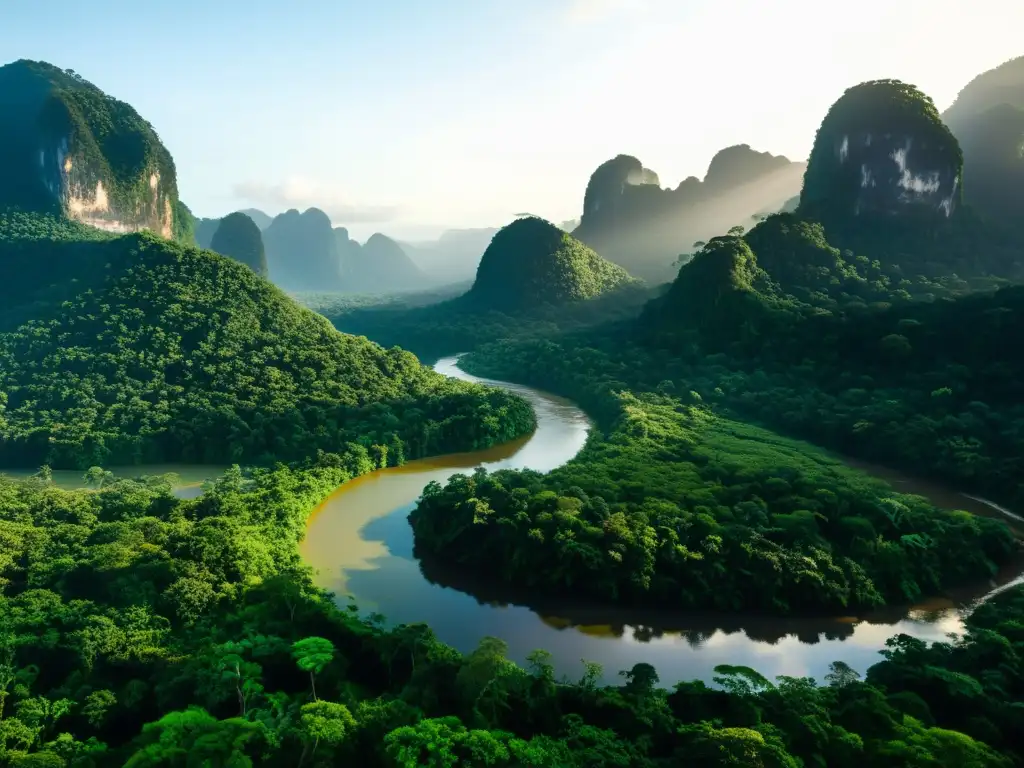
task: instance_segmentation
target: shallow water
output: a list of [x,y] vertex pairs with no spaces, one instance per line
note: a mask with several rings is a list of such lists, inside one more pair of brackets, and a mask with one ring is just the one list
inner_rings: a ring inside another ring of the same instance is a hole
[[[217,479],[228,468],[224,466],[167,463],[161,464],[137,465],[106,467],[117,478],[136,478],[146,475],[152,476],[172,473],[178,475],[178,481],[173,488],[175,495],[184,498],[194,498],[201,494],[204,481]],[[84,479],[84,470],[52,470],[53,482],[56,486],[69,490],[83,489],[88,487]],[[0,469],[0,474],[18,478],[26,478],[35,474],[37,470],[31,469]]]
[[[426,484],[482,465],[490,468],[529,468],[547,472],[573,458],[584,445],[590,425],[584,413],[569,401],[528,387],[475,378],[457,369],[455,358],[444,358],[434,367],[446,375],[503,386],[528,398],[537,413],[538,429],[530,436],[489,450],[422,460],[368,474],[341,487],[311,515],[302,549],[303,558],[318,571],[317,582],[337,595],[342,605],[350,594],[363,612],[378,611],[393,623],[427,622],[441,640],[465,652],[473,649],[484,636],[498,636],[509,644],[509,656],[520,663],[535,648],[550,650],[558,673],[577,678],[582,672],[581,658],[602,663],[608,683],[618,678],[616,673],[642,661],[655,665],[664,685],[688,678],[711,681],[714,666],[724,663],[750,665],[770,678],[780,675],[823,677],[832,661],[843,660],[861,672],[878,660],[886,639],[900,632],[929,641],[945,640],[947,633],[962,631],[962,609],[989,595],[1000,584],[1017,583],[1022,567],[1009,568],[995,582],[911,607],[890,607],[866,617],[796,618],[628,610],[604,605],[590,605],[533,594],[520,597],[508,592],[491,592],[455,574],[444,574],[445,584],[459,584],[483,596],[479,599],[463,591],[431,582],[413,555],[413,536],[407,517]],[[940,506],[999,516],[1010,511],[886,469],[859,464],[861,468],[890,482],[900,491],[924,495]],[[428,574],[443,575],[443,564],[429,564]]]

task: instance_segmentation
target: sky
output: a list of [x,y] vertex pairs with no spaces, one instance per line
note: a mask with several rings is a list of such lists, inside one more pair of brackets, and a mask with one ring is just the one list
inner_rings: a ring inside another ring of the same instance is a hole
[[864,80],[892,77],[916,84],[944,110],[972,77],[1024,52],[1024,3],[1017,0],[859,0],[857,4],[810,0],[371,0],[178,0],[168,3],[127,0],[0,0],[0,63],[29,57],[73,69],[108,93],[133,105],[156,129],[176,160],[180,195],[198,216],[219,216],[238,208],[257,207],[273,215],[289,208],[320,207],[360,240],[377,231],[405,239],[429,239],[448,228],[504,225],[522,210],[559,222],[579,216],[587,180],[597,165],[618,154],[632,154],[658,173],[662,184],[673,187],[689,175],[702,178],[715,151],[739,143],[794,159],[806,159],[821,119],[843,90]]

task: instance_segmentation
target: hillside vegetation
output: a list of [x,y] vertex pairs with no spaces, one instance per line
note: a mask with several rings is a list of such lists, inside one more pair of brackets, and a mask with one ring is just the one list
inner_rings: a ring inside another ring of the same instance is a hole
[[80,226],[57,221],[27,224],[26,234],[51,227],[62,240],[21,237],[23,217],[6,217],[0,245],[0,285],[4,308],[0,338],[0,462],[21,466],[77,466],[164,461],[231,462],[299,459],[355,440],[376,451],[378,463],[498,442],[526,431],[533,422],[528,406],[510,396],[450,381],[421,367],[413,356],[336,332],[324,318],[300,307],[246,266],[207,251],[187,248],[145,233],[115,238],[73,239]]
[[594,251],[550,222],[534,217],[526,217],[517,220],[499,230],[482,256],[475,281],[466,298],[481,306],[502,310],[524,309],[546,304],[556,305],[590,299],[636,282],[624,269],[603,259]]

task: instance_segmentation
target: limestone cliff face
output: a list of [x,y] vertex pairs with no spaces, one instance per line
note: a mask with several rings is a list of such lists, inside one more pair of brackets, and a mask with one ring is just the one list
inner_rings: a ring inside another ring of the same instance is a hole
[[720,234],[737,224],[748,225],[753,214],[773,212],[799,192],[805,165],[765,152],[758,152],[744,144],[720,150],[712,160],[704,180],[689,177],[673,189],[662,189],[657,174],[632,156],[621,155],[600,165],[591,177],[585,193],[582,219],[572,234],[606,258],[649,280],[670,279],[675,273],[673,263],[680,254],[689,252],[694,241]]
[[932,100],[912,86],[895,80],[882,80],[864,83],[849,89],[830,109],[818,131],[805,176],[800,206],[802,212],[833,218],[837,217],[876,216],[894,217],[920,215],[945,219],[953,214],[960,200],[963,160],[958,142],[941,120]]
[[42,62],[18,61],[0,68],[0,163],[7,172],[0,182],[0,205],[55,212],[107,231],[126,232],[149,229],[169,238],[174,235],[174,217],[178,202],[176,174],[172,158],[153,129],[132,107],[111,97],[76,74]]

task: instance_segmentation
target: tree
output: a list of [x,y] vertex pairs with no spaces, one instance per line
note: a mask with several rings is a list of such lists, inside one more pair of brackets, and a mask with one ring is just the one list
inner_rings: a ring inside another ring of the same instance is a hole
[[660,679],[654,667],[646,662],[636,663],[630,670],[621,670],[618,674],[626,679],[625,691],[641,697],[649,695],[655,688]]
[[114,479],[113,473],[98,466],[92,466],[87,470],[83,476],[83,480],[87,486],[98,490]]
[[333,659],[336,651],[334,646],[329,640],[319,637],[307,637],[292,644],[292,655],[300,669],[309,673],[313,698],[317,700],[315,685],[315,675],[320,673]]
[[836,661],[830,664],[830,672],[825,676],[825,680],[830,686],[841,688],[852,684],[856,682],[860,679],[861,675],[844,662],[840,661]]
[[233,768],[251,768],[254,764],[248,752],[268,742],[264,724],[236,718],[220,721],[201,708],[192,707],[184,711],[171,712],[157,721],[143,726],[142,740],[147,743],[132,755],[124,764],[125,768],[154,768],[179,765],[223,766]]
[[305,761],[310,744],[314,755],[321,741],[332,746],[337,746],[345,740],[347,734],[356,727],[356,722],[348,708],[342,704],[319,700],[303,705],[300,710],[300,734],[305,745],[300,765]]

